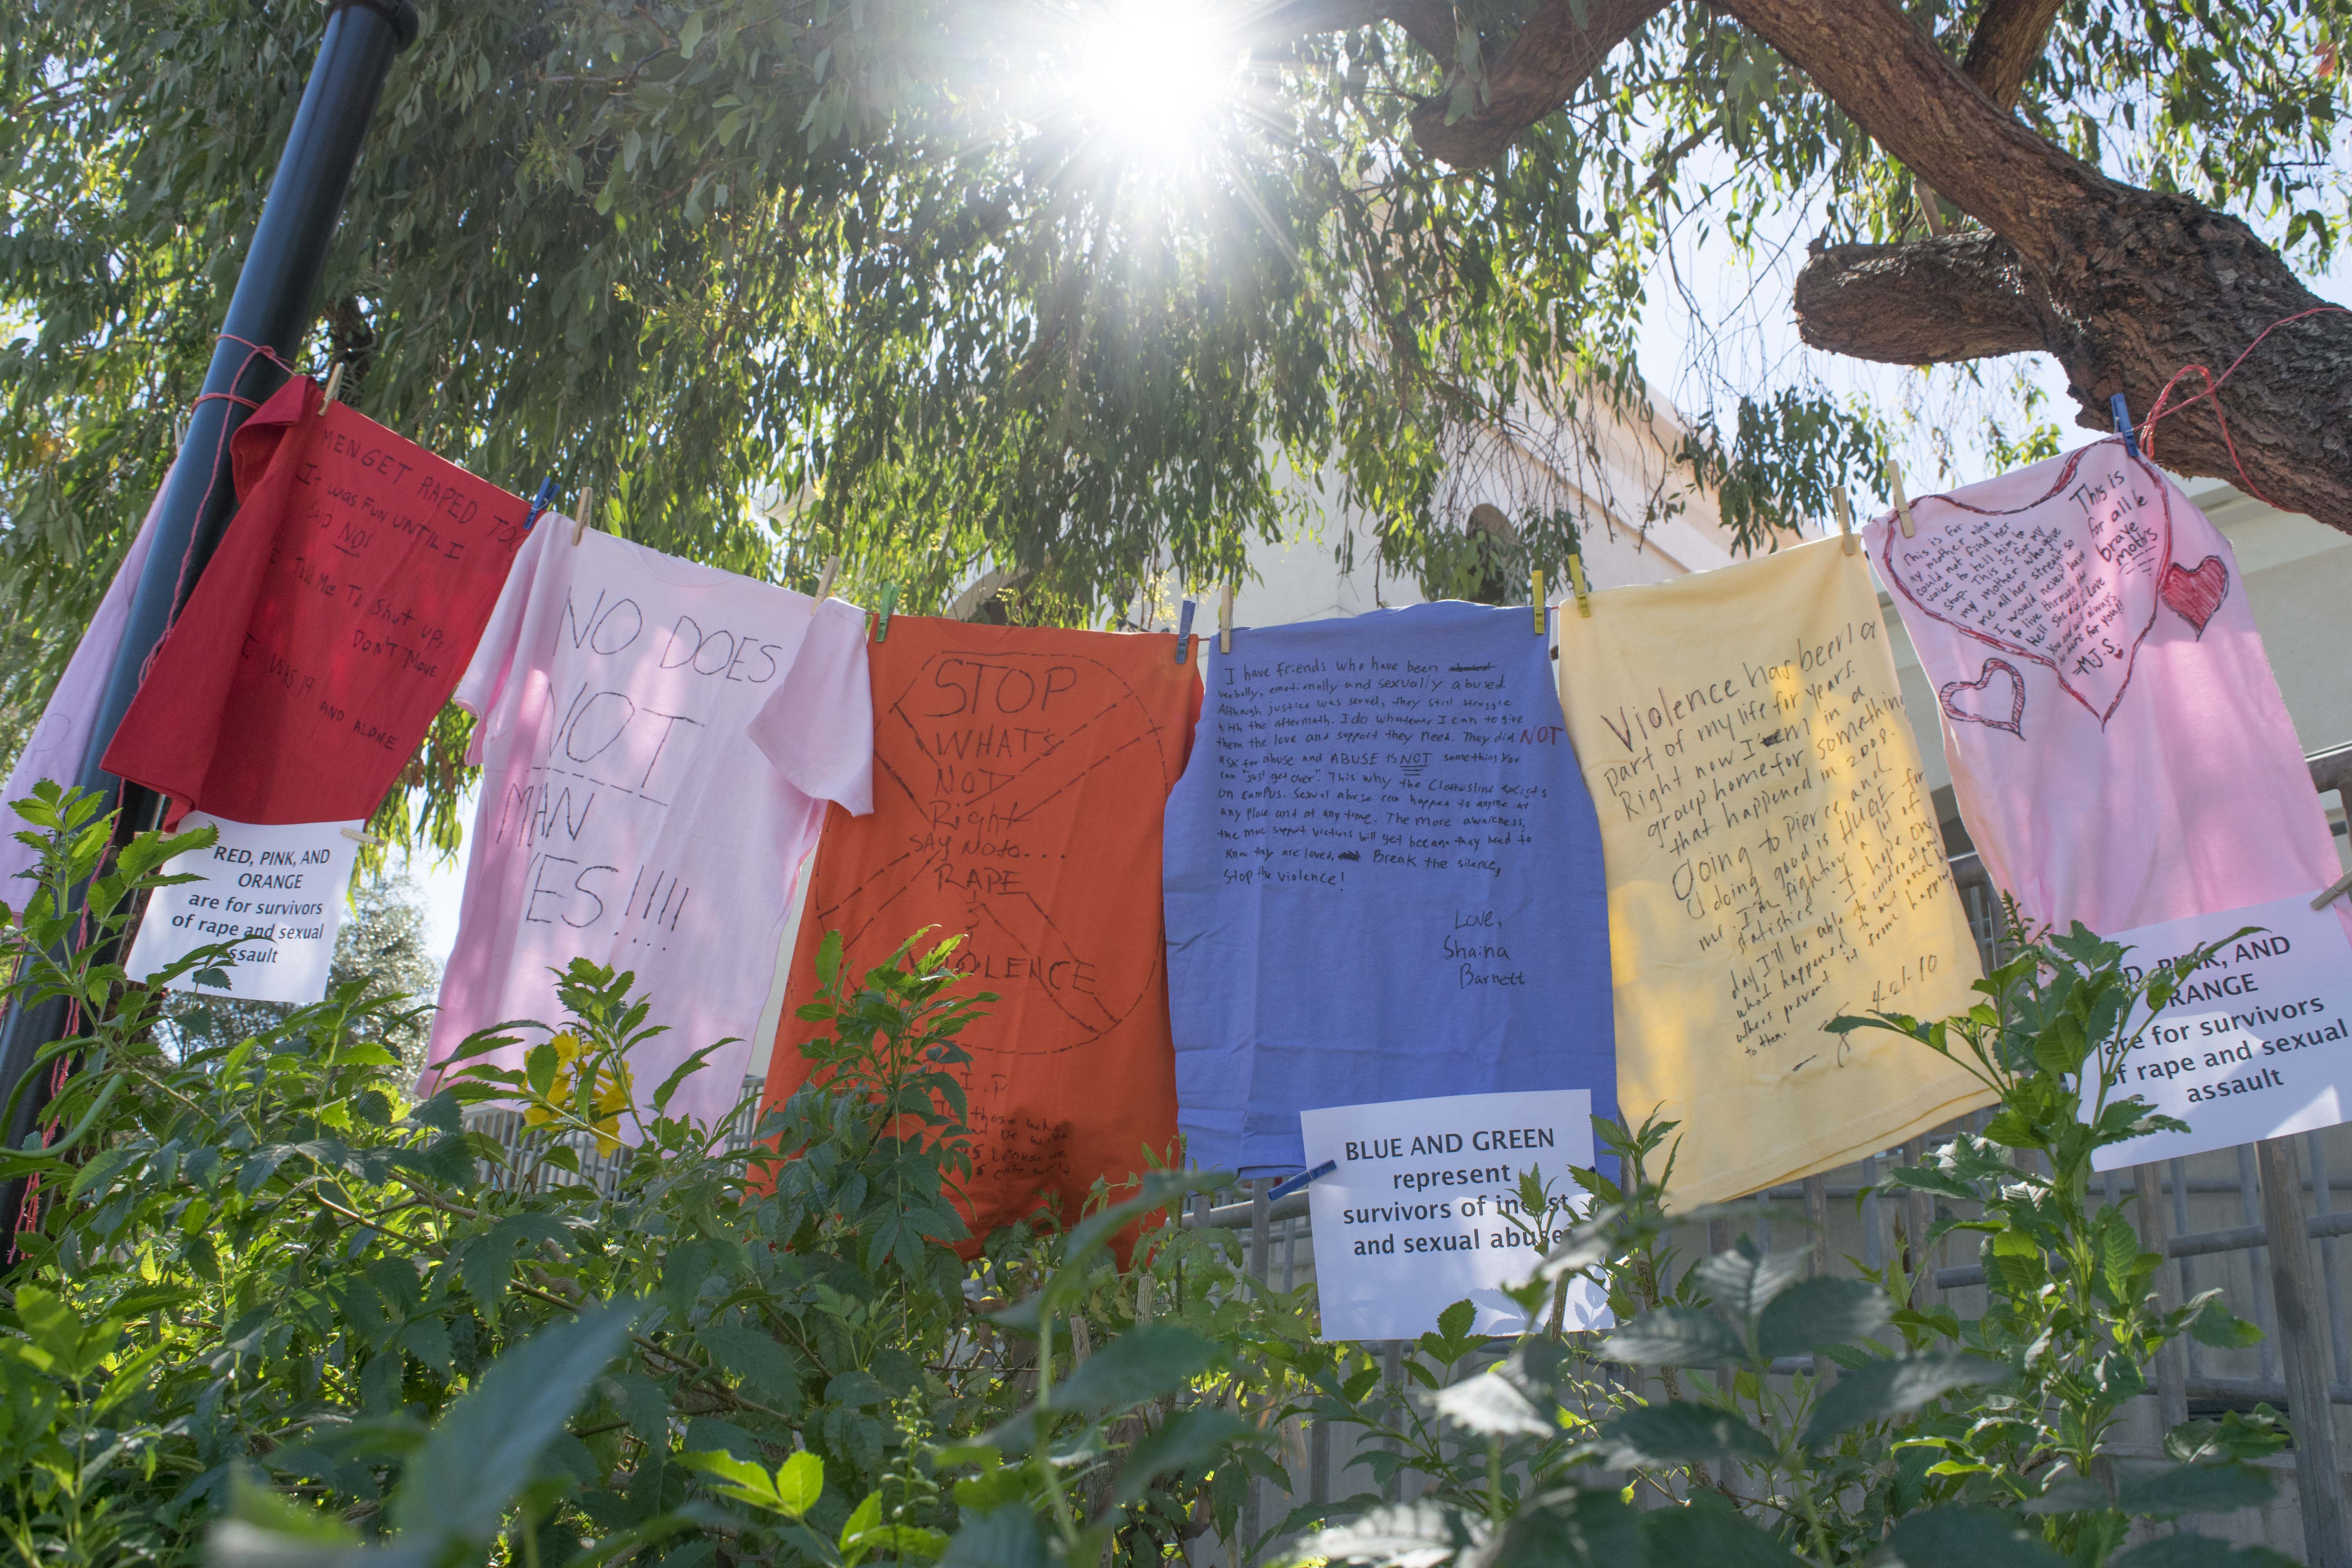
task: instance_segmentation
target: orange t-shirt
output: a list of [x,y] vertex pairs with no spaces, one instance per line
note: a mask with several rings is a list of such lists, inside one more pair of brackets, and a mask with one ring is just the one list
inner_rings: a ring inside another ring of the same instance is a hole
[[791,969],[764,1095],[778,1106],[810,1078],[800,1046],[825,1029],[794,1016],[815,994],[814,954],[827,931],[844,932],[845,969],[869,968],[926,925],[929,943],[969,932],[953,962],[1000,1000],[961,1036],[975,1165],[961,1207],[976,1239],[1057,1197],[1065,1224],[1075,1224],[1097,1177],[1118,1187],[1148,1169],[1147,1148],[1164,1164],[1176,1161],[1176,1106],[1161,910],[1162,825],[1167,795],[1185,766],[1202,698],[1193,665],[1176,660],[1173,637],[1009,627],[899,616],[868,652],[875,726],[875,812],[861,818],[830,808]]

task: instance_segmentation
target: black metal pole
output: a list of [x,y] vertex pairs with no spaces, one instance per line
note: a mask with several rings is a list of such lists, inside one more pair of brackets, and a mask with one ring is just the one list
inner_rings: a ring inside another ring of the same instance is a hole
[[[163,802],[144,787],[125,786],[99,764],[139,687],[147,660],[193,590],[236,508],[226,443],[252,409],[288,379],[278,362],[292,363],[314,321],[320,277],[391,61],[415,37],[419,19],[412,0],[329,0],[332,10],[178,455],[166,481],[147,559],[133,595],[123,637],[98,707],[76,783],[122,805],[116,841],[158,824]],[[66,1035],[66,1006],[62,1000],[12,1007],[0,1029],[0,1105],[6,1104],[43,1048]],[[39,1124],[48,1084],[28,1086],[5,1130],[10,1147],[22,1147]],[[0,1212],[12,1237],[23,1214],[22,1183],[0,1187]]]

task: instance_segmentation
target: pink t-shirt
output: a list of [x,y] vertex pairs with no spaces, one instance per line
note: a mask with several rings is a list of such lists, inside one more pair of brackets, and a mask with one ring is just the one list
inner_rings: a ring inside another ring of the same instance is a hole
[[[443,984],[425,1084],[468,1034],[510,1020],[562,1024],[552,972],[581,956],[635,973],[653,1024],[667,1026],[630,1064],[640,1106],[692,1051],[732,1036],[674,1096],[669,1112],[716,1120],[737,1102],[789,906],[793,869],[812,846],[827,800],[862,816],[872,809],[872,722],[863,611],[673,558],[593,530],[573,546],[572,522],[550,514],[524,545],[455,700],[477,716],[473,759],[484,765],[458,935]],[[780,691],[789,691],[803,729],[782,770],[749,737],[748,724]],[[528,1030],[522,1044],[492,1059],[510,1068],[544,1035]]]
[[1864,536],[1937,696],[1945,750],[1960,811],[1991,876],[2033,922],[2082,922],[2102,935],[2318,891],[2339,875],[2330,831],[2254,623],[2230,545],[2192,502],[2158,469],[2112,437],[1984,482],[1912,502],[1916,536],[1905,539],[1890,513],[1869,523]]
[[[35,784],[47,780],[71,786],[78,778],[92,725],[126,629],[131,605],[148,554],[163,492],[160,488],[141,527],[11,772],[2,805],[30,795]],[[33,889],[16,880],[37,868],[38,854],[15,837],[25,826],[10,811],[0,833],[0,900],[20,908]]]

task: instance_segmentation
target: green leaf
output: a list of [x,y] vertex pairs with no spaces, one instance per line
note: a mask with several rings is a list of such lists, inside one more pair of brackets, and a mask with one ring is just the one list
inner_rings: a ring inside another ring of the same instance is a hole
[[1980,1508],[1943,1508],[1915,1513],[1900,1521],[1870,1562],[1875,1568],[2064,1568],[2063,1563],[2018,1515]]
[[2272,1477],[2261,1468],[2245,1463],[2223,1462],[2124,1468],[2118,1476],[2116,1506],[2131,1515],[2167,1518],[2186,1514],[2222,1514],[2270,1502],[2277,1489]]
[[2121,1303],[2129,1300],[2136,1279],[2163,1261],[2157,1254],[2143,1251],[2137,1235],[2119,1207],[2102,1208],[2095,1221],[2099,1266],[2112,1300]]
[[1879,1184],[1880,1190],[1900,1189],[1924,1192],[1962,1202],[1980,1203],[1986,1194],[1974,1184],[1955,1172],[1935,1165],[1898,1167],[1886,1173]]
[[1352,1521],[1318,1532],[1299,1544],[1302,1553],[1336,1562],[1363,1562],[1389,1568],[1433,1568],[1485,1538],[1486,1521],[1433,1502],[1423,1501],[1379,1507]]
[[1513,1513],[1490,1555],[1482,1558],[1483,1568],[1631,1568],[1643,1562],[1640,1516],[1615,1490],[1569,1488],[1535,1499]]
[[1488,1436],[1528,1435],[1542,1437],[1553,1436],[1560,1430],[1548,1405],[1540,1409],[1529,1396],[1494,1370],[1490,1370],[1440,1390],[1430,1399],[1431,1407],[1446,1419],[1471,1431]]
[[2205,1462],[2219,1458],[2252,1459],[2288,1447],[2293,1439],[2282,1416],[2267,1404],[2260,1404],[2251,1412],[2226,1411],[2220,1422],[2200,1419],[2182,1423],[2166,1436],[2164,1446],[2168,1456],[2179,1462]]
[[1605,1341],[1599,1351],[1602,1359],[1639,1366],[1715,1366],[1748,1361],[1748,1348],[1740,1333],[1713,1313],[1692,1308],[1662,1307],[1645,1314]]
[[1765,1255],[1744,1235],[1730,1248],[1702,1260],[1692,1271],[1715,1303],[1739,1319],[1752,1319],[1762,1313],[1774,1299],[1803,1279],[1810,1266],[1810,1248]]
[[1050,1408],[1099,1415],[1123,1410],[1179,1388],[1219,1360],[1223,1352],[1215,1342],[1175,1324],[1150,1324],[1115,1338],[1051,1389]]
[[1934,1353],[1900,1359],[1874,1360],[1841,1374],[1838,1382],[1821,1397],[1801,1439],[1808,1447],[1820,1447],[1847,1429],[1908,1413],[1955,1389],[2000,1383],[2009,1376],[2004,1366],[1975,1357],[1946,1353]]
[[940,1559],[941,1568],[1049,1568],[1054,1560],[1049,1556],[1035,1517],[1024,1503],[1011,1503],[965,1520]]
[[2239,1318],[2228,1309],[2216,1292],[2189,1322],[2189,1332],[2200,1343],[2216,1348],[2244,1349],[2259,1343],[2264,1336],[2258,1325]]
[[1768,1362],[1828,1346],[1851,1343],[1870,1338],[1892,1321],[1893,1302],[1884,1289],[1870,1281],[1824,1277],[1802,1281],[1778,1297],[1764,1311],[1758,1324],[1759,1355]]
[[755,1329],[740,1325],[712,1324],[698,1330],[695,1337],[721,1370],[739,1380],[754,1397],[790,1413],[798,1407],[803,1368],[798,1354],[769,1335]]
[[770,1511],[781,1511],[775,1483],[760,1463],[719,1450],[680,1452],[673,1458],[681,1468],[716,1477],[723,1484],[714,1489],[722,1495]]
[[[1641,1516],[1643,1568],[1801,1568],[1801,1562],[1751,1521],[1728,1508],[1684,1507],[1664,1509]],[[1598,1561],[1593,1568],[1605,1568]]]
[[853,1510],[841,1531],[837,1544],[845,1552],[855,1537],[879,1523],[882,1504],[881,1494],[878,1490],[867,1495]]
[[823,1491],[824,1468],[822,1458],[813,1453],[803,1451],[791,1456],[776,1472],[774,1489],[780,1510],[793,1518],[803,1517],[815,1505]]
[[555,1439],[627,1338],[636,1310],[628,1303],[593,1309],[541,1330],[494,1362],[467,1394],[452,1405],[423,1448],[410,1460],[390,1506],[391,1517],[405,1536],[471,1548],[485,1546],[497,1535],[508,1507],[530,1476],[541,1453]]
[[1212,1406],[1197,1406],[1172,1414],[1133,1445],[1119,1470],[1114,1501],[1133,1502],[1143,1496],[1152,1480],[1168,1472],[1203,1466],[1248,1428],[1247,1423],[1232,1411]]
[[667,1448],[669,1404],[658,1383],[640,1373],[619,1373],[609,1375],[602,1384],[606,1396],[629,1422],[631,1431],[648,1447],[657,1444]]
[[1616,1468],[1680,1465],[1725,1459],[1761,1466],[1774,1464],[1778,1454],[1769,1440],[1737,1414],[1688,1402],[1667,1402],[1633,1408],[1600,1426],[1599,1440],[1605,1465]]

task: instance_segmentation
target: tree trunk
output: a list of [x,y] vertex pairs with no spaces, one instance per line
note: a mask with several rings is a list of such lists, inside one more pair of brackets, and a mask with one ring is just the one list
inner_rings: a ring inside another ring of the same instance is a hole
[[[1801,331],[1815,347],[1932,363],[2041,346],[2065,367],[2086,427],[2106,430],[2110,394],[2124,392],[2135,419],[2144,419],[2167,380],[2194,363],[2219,376],[2273,322],[2325,306],[2243,223],[2186,199],[2111,183],[2001,110],[1889,0],[1727,0],[1727,8],[1794,63],[1888,152],[2004,242],[1965,256],[1950,241],[1818,252],[1798,283]],[[2152,433],[2160,462],[2176,471],[2227,478],[2277,505],[2352,533],[2352,458],[2340,412],[2352,405],[2352,315],[2332,310],[2277,329],[2249,355],[2221,395],[2239,460],[2232,461],[2210,398]],[[1940,346],[1921,325],[1883,320],[1903,301],[1905,279],[1917,282],[1918,317],[1951,326]],[[2029,320],[2041,342],[2022,341]]]
[[[2064,366],[2085,427],[2110,429],[2109,395],[2122,391],[2136,420],[2145,420],[2165,383],[2194,364],[2219,377],[2275,322],[2316,310],[2263,337],[2221,393],[2167,418],[2150,435],[2161,463],[2178,472],[2223,478],[2277,505],[2352,533],[2352,439],[2341,427],[2352,400],[2352,315],[2326,306],[2243,223],[2189,200],[2114,183],[2021,123],[2009,110],[2047,34],[2058,0],[1990,0],[1962,68],[1890,0],[1719,0],[1720,8],[1764,38],[1918,179],[1990,231],[1887,246],[1821,247],[1801,274],[1794,303],[1808,343],[1859,357],[1921,365],[2042,349]],[[1413,117],[1416,141],[1458,168],[1490,163],[1528,127],[1558,109],[1616,46],[1665,7],[1665,0],[1543,0],[1508,47],[1484,67],[1484,92],[1473,113],[1449,121],[1450,98],[1428,100]],[[1296,0],[1273,9],[1284,31],[1360,25],[1384,16],[1399,22],[1453,74],[1462,68],[1429,0]],[[2192,372],[2173,402],[2205,387]]]
[[[2203,364],[2216,378],[2273,323],[2323,305],[2243,224],[2182,197],[2125,190],[2116,201],[2081,214],[2055,266],[2030,268],[2007,243],[1984,235],[1892,246],[1842,246],[1818,250],[1799,276],[1795,302],[1801,334],[1811,345],[1867,359],[1919,365],[2041,349],[2063,366],[2084,427],[2109,430],[2108,396],[2121,390],[2136,421],[2144,420],[2165,383],[2186,365]],[[2147,435],[2156,458],[2174,472],[2222,478],[2280,507],[2352,532],[2352,446],[2340,412],[2352,406],[2352,316],[2334,310],[2277,328],[2255,348],[2221,393],[2167,417]],[[2185,375],[2170,405],[2205,390],[2202,377]],[[2233,460],[2215,408],[2218,400],[2237,454]]]

